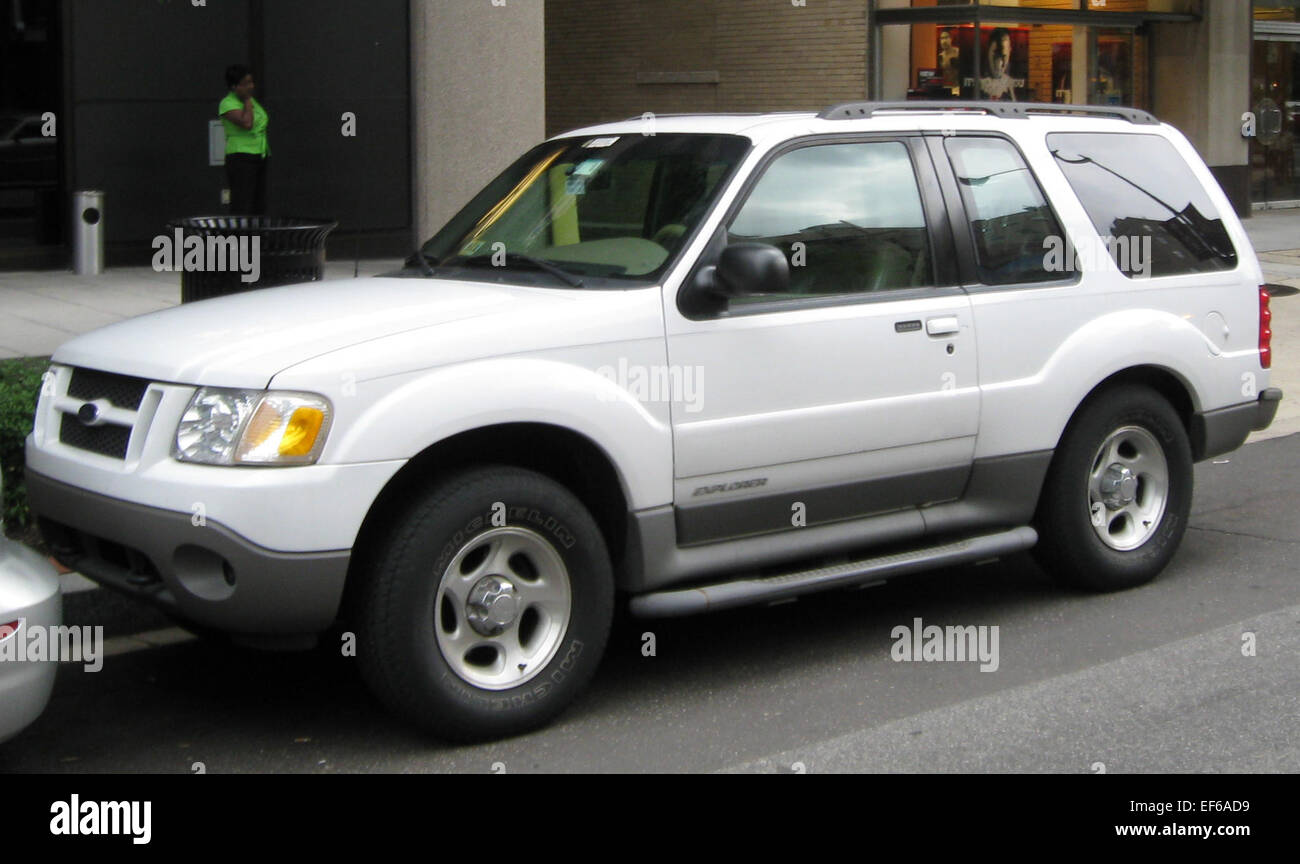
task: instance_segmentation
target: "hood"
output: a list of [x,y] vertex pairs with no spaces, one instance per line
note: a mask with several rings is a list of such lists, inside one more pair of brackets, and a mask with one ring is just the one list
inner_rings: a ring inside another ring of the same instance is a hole
[[55,363],[102,369],[158,381],[246,388],[264,388],[277,372],[323,354],[376,339],[505,311],[528,314],[531,307],[545,308],[576,303],[576,291],[448,280],[372,277],[262,289],[170,308],[103,327],[65,343],[52,355]]

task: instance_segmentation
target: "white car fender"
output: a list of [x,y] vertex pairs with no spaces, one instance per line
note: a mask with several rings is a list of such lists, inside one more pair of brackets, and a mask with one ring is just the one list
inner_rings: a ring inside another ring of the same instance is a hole
[[[643,402],[598,369],[540,357],[514,356],[464,363],[406,375],[407,380],[396,387],[391,377],[382,380],[383,393],[331,439],[322,461],[341,463],[411,458],[439,441],[469,430],[508,423],[542,423],[564,428],[587,437],[609,457],[618,474],[631,508],[638,509],[672,502],[672,446],[668,403]],[[367,382],[357,382],[358,395],[364,398]]]
[[[1163,369],[1178,379],[1188,392],[1195,411],[1244,401],[1214,386],[1225,376],[1211,364],[1236,363],[1246,369],[1251,351],[1212,356],[1202,330],[1180,316],[1154,309],[1125,309],[1097,316],[1069,335],[1034,375],[1021,379],[983,385],[982,415],[986,420],[978,447],[979,455],[997,455],[1039,451],[1056,447],[1074,411],[1099,383],[1126,369],[1145,366]],[[1026,406],[1025,400],[1032,400],[1037,404]],[[1203,362],[1188,362],[1198,356]]]

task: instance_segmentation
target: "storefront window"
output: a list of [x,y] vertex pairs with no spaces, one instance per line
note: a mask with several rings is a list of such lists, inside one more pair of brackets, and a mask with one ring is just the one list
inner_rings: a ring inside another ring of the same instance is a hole
[[[940,24],[920,23],[911,25],[909,76],[906,93],[883,94],[887,98],[938,99],[970,99],[1077,104],[1085,103],[1148,107],[1147,79],[1147,37],[1127,28],[1105,28],[1066,24],[985,24],[980,27],[977,44],[974,24]],[[896,37],[883,48],[898,51],[900,40]]]
[[[884,99],[965,99],[1129,106],[1150,110],[1150,21],[1193,21],[1201,12],[1202,0],[874,0],[876,65],[872,95]],[[1287,7],[1300,6],[1300,0],[1266,0]]]
[[[912,80],[907,94],[909,98],[955,98],[1016,101],[1068,101],[1071,27],[1033,28],[1013,24],[981,26],[977,45],[974,24],[943,25],[917,24],[912,27]],[[1050,43],[1053,30],[1058,38],[1064,33],[1065,51]],[[1066,93],[1056,94],[1063,82]],[[978,82],[976,76],[976,52],[978,52]]]
[[1266,0],[1255,4],[1253,8],[1255,27],[1252,55],[1251,104],[1255,120],[1255,134],[1250,138],[1251,198],[1256,201],[1293,203],[1300,200],[1300,55],[1300,2],[1296,0]]
[[1145,46],[1145,38],[1136,36],[1132,30],[1108,28],[1095,28],[1090,34],[1090,58],[1088,102],[1092,104],[1109,105],[1140,105],[1137,93],[1138,86],[1146,77],[1134,75],[1137,58],[1138,42]]

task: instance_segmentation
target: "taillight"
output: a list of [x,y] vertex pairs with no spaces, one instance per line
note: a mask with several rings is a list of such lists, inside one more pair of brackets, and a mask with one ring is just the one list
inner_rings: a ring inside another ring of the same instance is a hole
[[1265,369],[1271,368],[1271,320],[1270,297],[1267,287],[1261,286],[1259,290],[1259,317],[1258,348],[1261,367]]
[[0,623],[0,641],[4,641],[14,634],[22,624],[23,618],[5,623]]

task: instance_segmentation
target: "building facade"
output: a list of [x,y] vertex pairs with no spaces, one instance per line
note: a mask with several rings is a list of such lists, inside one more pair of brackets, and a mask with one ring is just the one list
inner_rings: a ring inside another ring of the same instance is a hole
[[[148,264],[154,239],[172,218],[224,213],[227,183],[224,167],[210,154],[218,103],[227,91],[223,73],[232,63],[250,66],[270,120],[269,214],[338,219],[329,244],[329,257],[408,255],[416,237],[427,238],[483,184],[544,134],[543,0],[148,0],[0,0],[0,238],[0,270],[67,266],[70,201],[73,190],[94,189],[105,194],[103,228],[108,264]],[[224,147],[219,128],[214,149]]]
[[1083,104],[1117,104],[1143,108],[1180,127],[1199,149],[1239,211],[1300,203],[1299,148],[1300,134],[1300,0],[788,0],[607,0],[547,0],[546,63],[547,129],[551,134],[584,123],[647,112],[799,110],[847,100],[988,99]]
[[594,122],[652,113],[809,110],[848,100],[979,99],[1133,105],[1181,127],[1203,155],[1239,211],[1300,203],[1300,0],[518,0],[86,0],[0,0],[0,270],[67,265],[69,200],[74,189],[102,189],[106,195],[104,228],[109,263],[147,263],[151,240],[175,217],[223,212],[225,170],[209,158],[210,131],[229,63],[249,64],[271,117],[271,212],[336,218],[329,256],[399,256],[430,235],[489,178],[542,137]]

